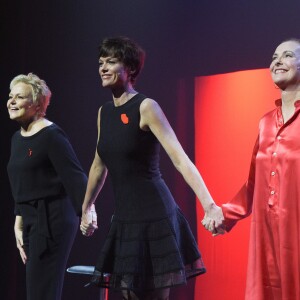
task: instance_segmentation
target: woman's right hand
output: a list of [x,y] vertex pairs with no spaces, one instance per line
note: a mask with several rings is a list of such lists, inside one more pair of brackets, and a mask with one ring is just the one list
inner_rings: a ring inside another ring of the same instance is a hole
[[22,260],[24,264],[26,264],[27,258],[24,248],[23,239],[23,221],[21,216],[16,216],[14,228],[15,235],[17,248],[19,249],[20,255]]
[[86,208],[83,208],[82,212],[82,216],[81,220],[80,229],[83,235],[88,237],[92,235],[97,228],[98,230],[97,219],[97,215],[94,204],[92,204],[92,205]]
[[221,207],[218,206],[214,203],[209,206],[209,208],[205,211],[205,215],[204,218],[201,223],[202,223],[205,228],[211,232],[212,232],[213,236],[226,233],[225,232],[223,223],[224,221],[224,216]]

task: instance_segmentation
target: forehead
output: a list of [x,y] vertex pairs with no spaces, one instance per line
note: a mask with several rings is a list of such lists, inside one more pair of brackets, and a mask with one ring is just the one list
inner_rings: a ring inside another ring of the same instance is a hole
[[300,44],[298,42],[294,41],[287,41],[282,43],[276,48],[275,53],[282,53],[286,51],[291,51],[295,53],[300,51]]
[[99,60],[103,61],[111,59],[118,59],[116,57],[111,55],[112,56],[100,56]]
[[23,83],[24,82],[20,82],[16,84],[12,87],[11,92],[11,93],[18,94],[22,94],[20,93],[27,95],[28,95],[32,94],[32,90],[31,85]]
[[121,66],[125,67],[125,63],[121,60],[118,58],[114,56],[100,56],[99,61],[99,62],[103,63],[108,62],[111,60],[113,60],[117,65],[121,65]]

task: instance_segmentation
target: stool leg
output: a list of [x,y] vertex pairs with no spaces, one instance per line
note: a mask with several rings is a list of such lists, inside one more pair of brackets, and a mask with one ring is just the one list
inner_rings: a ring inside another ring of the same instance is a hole
[[99,300],[108,300],[108,298],[107,289],[105,288],[99,288],[100,293],[99,296]]

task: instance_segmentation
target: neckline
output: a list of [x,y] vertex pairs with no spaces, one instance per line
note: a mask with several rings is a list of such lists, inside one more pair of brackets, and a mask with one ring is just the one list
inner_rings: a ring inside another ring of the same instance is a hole
[[19,136],[23,139],[28,139],[33,138],[44,132],[46,130],[50,128],[55,126],[55,124],[53,123],[49,125],[44,127],[37,132],[32,135],[27,136],[23,136],[21,133],[21,128],[18,132]]
[[112,102],[114,108],[117,109],[124,108],[129,102],[130,104],[135,97],[136,99],[137,94],[138,95],[140,94],[138,93],[136,94],[132,97],[126,102],[118,106],[115,106],[114,102]]

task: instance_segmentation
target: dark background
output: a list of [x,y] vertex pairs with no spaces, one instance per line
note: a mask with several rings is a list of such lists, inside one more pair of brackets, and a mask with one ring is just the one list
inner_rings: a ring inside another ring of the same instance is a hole
[[[34,72],[46,81],[53,93],[47,117],[62,127],[67,133],[84,168],[88,172],[94,154],[96,143],[96,119],[99,106],[111,99],[109,92],[101,88],[98,72],[97,47],[101,40],[108,36],[125,35],[134,39],[146,50],[147,56],[144,69],[135,88],[159,102],[188,154],[193,159],[194,152],[193,109],[193,78],[197,76],[268,67],[276,45],[286,38],[300,37],[300,0],[218,0],[181,0],[44,0],[14,1],[2,0],[0,6],[0,96],[1,134],[0,187],[1,191],[0,230],[1,251],[0,262],[1,273],[0,286],[0,299],[21,300],[25,299],[25,272],[15,245],[13,229],[14,218],[13,211],[13,202],[6,173],[6,166],[9,156],[11,135],[19,126],[9,120],[6,108],[10,82],[13,77],[22,73]],[[81,264],[89,265],[94,263],[108,228],[111,214],[113,210],[113,199],[110,185],[108,181],[97,203],[100,229],[94,236],[88,239],[83,237],[78,233],[68,265]],[[196,233],[196,221],[194,196],[174,169],[166,155],[162,153],[162,173],[191,224],[192,230]],[[88,277],[66,274],[64,294],[63,299],[96,299],[98,290],[94,288],[83,289],[83,284],[88,281]],[[193,299],[193,279],[186,287],[176,288],[170,299]],[[109,299],[118,298],[112,294]]]

